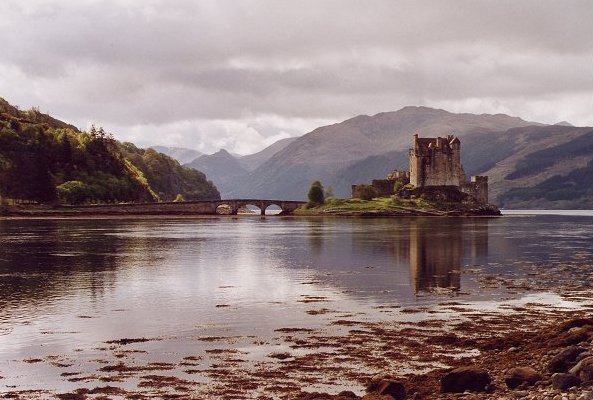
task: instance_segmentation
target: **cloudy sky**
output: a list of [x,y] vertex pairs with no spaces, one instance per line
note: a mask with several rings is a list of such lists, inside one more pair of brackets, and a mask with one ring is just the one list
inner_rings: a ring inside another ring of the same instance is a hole
[[318,126],[338,122],[356,115],[392,111],[408,105],[425,105],[455,112],[502,113],[551,124],[565,119],[576,125],[593,125],[593,1],[451,0],[418,1],[380,0],[248,0],[1,0],[0,5],[0,96],[24,109],[34,106],[84,129],[94,122],[122,139],[144,146],[157,144],[192,148],[211,153],[222,147],[241,154],[255,152],[281,138],[303,134]]

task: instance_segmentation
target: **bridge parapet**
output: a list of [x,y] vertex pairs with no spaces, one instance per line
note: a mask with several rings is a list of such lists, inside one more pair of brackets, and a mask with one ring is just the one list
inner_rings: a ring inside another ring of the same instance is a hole
[[285,215],[294,212],[297,208],[306,203],[302,201],[270,200],[269,199],[227,199],[223,200],[210,200],[178,202],[139,203],[106,204],[61,206],[60,209],[69,212],[74,212],[78,214],[108,214],[139,215],[143,214],[150,215],[217,215],[217,209],[222,205],[227,205],[231,210],[231,214],[237,214],[239,209],[248,205],[254,205],[260,208],[262,215],[265,215],[265,210],[271,205],[276,205],[280,207],[282,211],[279,215]]

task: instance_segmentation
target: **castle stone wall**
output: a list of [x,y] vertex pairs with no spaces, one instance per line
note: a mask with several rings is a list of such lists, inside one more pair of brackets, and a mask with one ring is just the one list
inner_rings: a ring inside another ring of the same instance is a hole
[[465,182],[460,186],[461,191],[470,195],[476,199],[480,203],[484,204],[488,204],[488,176],[473,176],[470,182]]
[[409,154],[410,164],[410,183],[417,187],[434,186],[460,186],[465,180],[465,174],[461,165],[460,152],[460,144],[459,140],[453,136],[432,138],[419,138],[417,134],[414,137],[413,147],[410,150]]

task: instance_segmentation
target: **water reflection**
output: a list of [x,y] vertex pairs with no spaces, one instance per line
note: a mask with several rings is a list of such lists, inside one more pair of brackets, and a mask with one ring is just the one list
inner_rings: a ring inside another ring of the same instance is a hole
[[[278,275],[286,279],[302,275],[302,271],[311,271],[324,284],[355,296],[382,298],[386,292],[402,301],[415,295],[441,288],[460,291],[462,283],[460,271],[464,265],[484,262],[488,256],[489,240],[489,219],[475,219],[404,218],[385,220],[337,220],[333,219],[279,220],[143,221],[0,221],[0,309],[21,308],[37,315],[44,314],[43,308],[69,296],[81,295],[93,304],[122,290],[123,285],[137,286],[148,279],[155,282],[180,282],[196,279],[204,285],[200,292],[210,293],[220,285],[218,274],[224,273],[227,280],[239,279],[242,283],[251,282],[253,291],[267,283],[263,277]],[[242,291],[236,287],[231,291],[237,295]],[[200,293],[188,294],[198,297]],[[163,296],[160,291],[154,295]]]
[[484,264],[489,257],[489,227],[496,220],[453,218],[402,218],[398,219],[313,220],[308,222],[307,241],[302,249],[293,251],[291,255],[300,254],[302,259],[308,259],[308,265],[319,272],[318,278],[327,284],[347,292],[352,296],[356,296],[405,300],[422,293],[433,292],[445,289],[454,293],[460,291],[462,286],[461,270],[465,265]]
[[409,256],[411,281],[415,293],[432,291],[436,288],[444,288],[457,292],[461,289],[461,270],[467,257],[474,260],[488,256],[488,226],[482,222],[456,220],[448,221],[448,225],[444,226],[429,220],[419,219],[411,222],[409,232]]
[[[153,265],[162,259],[162,250],[170,246],[165,238],[151,238],[138,235],[120,237],[112,234],[123,228],[120,221],[75,221],[45,220],[41,221],[0,221],[0,310],[8,311],[19,308],[27,310],[27,316],[43,315],[54,302],[61,299],[83,294],[91,304],[102,300],[106,292],[117,285],[117,271],[120,267],[129,270],[139,267],[143,268]],[[138,229],[151,231],[155,228],[141,223]],[[7,315],[0,312],[0,320]]]

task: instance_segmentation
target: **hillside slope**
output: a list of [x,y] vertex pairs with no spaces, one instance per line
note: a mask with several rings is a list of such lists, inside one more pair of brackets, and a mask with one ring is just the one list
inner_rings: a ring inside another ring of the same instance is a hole
[[210,155],[203,155],[184,166],[196,169],[204,172],[214,183],[220,191],[224,198],[229,198],[226,194],[234,188],[237,182],[247,175],[248,171],[243,167],[237,158],[222,148],[220,151]]
[[593,127],[573,127],[554,125],[545,127],[532,127],[512,129],[494,137],[468,137],[464,145],[466,170],[474,173],[488,175],[490,180],[490,198],[502,207],[509,208],[548,208],[552,209],[571,208],[593,208],[593,187],[588,177],[593,176]]
[[187,199],[216,199],[221,197],[216,188],[202,173],[184,168],[176,161],[153,150],[144,151],[130,144],[119,143],[101,128],[92,127],[89,132],[81,132],[75,127],[36,110],[22,111],[0,98],[0,197],[20,202],[34,201],[44,203],[69,203],[173,200],[179,193]]
[[350,184],[360,182],[354,179],[365,178],[375,173],[372,167],[367,168],[368,173],[362,175],[358,173],[366,161],[382,165],[374,177],[382,177],[384,171],[403,167],[401,157],[394,160],[385,159],[385,164],[373,158],[391,152],[405,152],[410,144],[412,134],[417,132],[422,136],[431,136],[444,135],[453,133],[462,138],[470,134],[505,131],[513,127],[527,126],[533,124],[517,118],[504,115],[490,115],[456,114],[445,111],[423,107],[406,107],[398,111],[383,113],[372,116],[359,116],[337,124],[318,128],[296,140],[273,156],[246,177],[234,183],[234,188],[231,195],[235,197],[265,197],[295,199],[303,199],[311,182],[318,178],[327,186],[333,186],[336,195],[344,197],[350,195]]
[[297,139],[297,138],[292,137],[279,140],[262,150],[256,153],[239,157],[238,160],[245,170],[250,171],[254,170],[268,160],[274,155],[289,145]]

